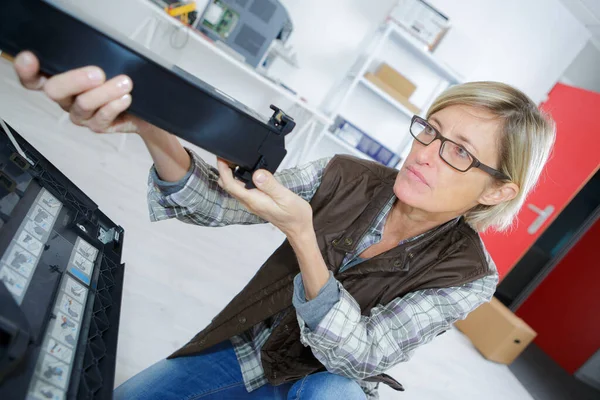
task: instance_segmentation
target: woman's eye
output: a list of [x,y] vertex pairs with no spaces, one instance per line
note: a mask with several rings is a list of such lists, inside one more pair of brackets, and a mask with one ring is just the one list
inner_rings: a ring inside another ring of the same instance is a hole
[[456,152],[459,157],[464,158],[469,158],[469,154],[464,148],[456,146]]

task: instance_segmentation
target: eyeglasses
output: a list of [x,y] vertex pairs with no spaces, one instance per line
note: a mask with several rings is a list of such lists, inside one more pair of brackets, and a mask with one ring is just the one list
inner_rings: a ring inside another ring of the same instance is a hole
[[465,172],[472,168],[478,168],[482,170],[496,178],[503,180],[510,180],[510,177],[503,173],[482,163],[462,146],[446,138],[435,128],[424,119],[416,115],[411,119],[410,131],[411,135],[420,143],[426,146],[432,143],[438,138],[441,142],[439,153],[441,159],[453,168],[461,172]]

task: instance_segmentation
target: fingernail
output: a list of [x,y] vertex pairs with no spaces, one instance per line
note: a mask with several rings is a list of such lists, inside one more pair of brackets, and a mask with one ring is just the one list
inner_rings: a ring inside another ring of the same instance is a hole
[[123,91],[129,91],[131,88],[131,84],[132,86],[131,80],[128,78],[124,78],[117,83],[117,87]]
[[261,172],[257,173],[255,180],[257,183],[264,183],[266,180],[266,174],[265,174]]
[[103,78],[103,74],[101,70],[97,68],[91,68],[88,72],[87,77],[88,75],[88,79],[94,82],[98,82],[102,80]]
[[127,94],[123,96],[118,100],[123,104],[128,104],[131,100],[131,95],[129,94]]
[[20,55],[17,60],[17,64],[20,66],[27,66],[32,64],[33,63],[33,59],[32,55],[28,53],[23,53],[25,54]]

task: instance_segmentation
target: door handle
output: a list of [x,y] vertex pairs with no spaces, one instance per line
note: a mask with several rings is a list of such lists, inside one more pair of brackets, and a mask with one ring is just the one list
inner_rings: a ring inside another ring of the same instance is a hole
[[527,232],[532,235],[535,234],[544,223],[553,213],[555,209],[554,205],[549,205],[543,210],[532,204],[528,204],[527,207],[531,210],[538,214],[538,216],[528,228]]

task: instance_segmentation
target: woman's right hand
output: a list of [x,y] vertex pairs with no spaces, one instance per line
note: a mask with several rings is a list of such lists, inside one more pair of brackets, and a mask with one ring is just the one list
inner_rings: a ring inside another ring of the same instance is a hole
[[129,77],[121,75],[107,81],[104,72],[98,67],[90,66],[70,71],[48,78],[40,74],[39,60],[30,52],[22,52],[15,59],[15,68],[23,86],[32,90],[42,90],[54,101],[69,113],[71,121],[77,125],[87,127],[96,133],[112,132],[137,133],[144,141],[152,157],[159,176],[166,181],[176,182],[185,176],[191,165],[191,158],[177,138],[168,132],[126,112],[132,101],[131,92],[133,84]]
[[28,89],[44,91],[49,98],[59,104],[62,109],[69,113],[71,121],[77,125],[87,127],[96,133],[113,132],[138,133],[146,128],[149,124],[138,118],[125,112],[132,102],[131,92],[133,84],[130,78],[124,75],[120,75],[107,81],[104,72],[98,67],[90,66],[77,69],[53,76],[49,78],[40,74],[40,63],[33,53],[24,50],[15,59],[15,69],[23,86]]

